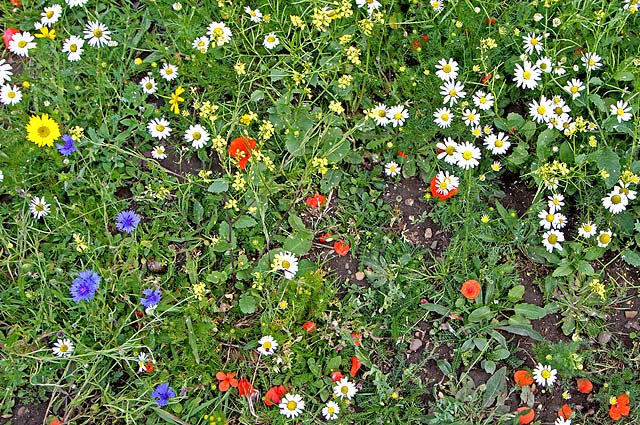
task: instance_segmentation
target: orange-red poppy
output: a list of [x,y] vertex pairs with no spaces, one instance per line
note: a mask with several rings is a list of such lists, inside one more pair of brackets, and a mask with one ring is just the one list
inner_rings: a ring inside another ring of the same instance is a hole
[[229,155],[235,158],[239,158],[238,167],[243,170],[246,168],[246,165],[251,155],[250,151],[255,148],[256,144],[255,140],[247,136],[242,136],[233,140],[230,144],[228,151]]
[[609,415],[613,420],[619,420],[623,416],[628,416],[630,413],[629,398],[626,394],[622,394],[617,397],[613,399],[614,403],[612,403],[610,408]]
[[246,378],[242,378],[238,383],[238,391],[240,396],[250,396],[252,395],[254,391],[254,387],[253,386]]
[[336,382],[339,381],[344,378],[343,374],[339,371],[335,371],[330,373],[332,374],[330,375],[332,382]]
[[362,333],[352,332],[351,335],[353,341],[355,346],[358,347],[362,346],[361,345],[361,342],[363,335]]
[[535,413],[533,409],[531,407],[527,406],[522,406],[518,408],[516,412],[520,414],[519,419],[519,424],[524,425],[531,423],[535,418]]
[[397,153],[398,156],[403,158],[407,158],[408,155],[402,151],[399,150]]
[[558,411],[557,416],[566,419],[570,419],[573,412],[569,405],[565,403],[561,407]]
[[236,374],[235,372],[231,372],[227,373],[221,371],[216,373],[216,378],[220,381],[218,385],[218,389],[223,392],[227,391],[232,387],[237,388],[239,383],[237,379],[235,378]]
[[514,380],[517,385],[521,387],[529,385],[533,385],[534,379],[530,371],[524,370],[519,370],[514,373]]
[[472,279],[463,283],[460,291],[466,299],[472,300],[476,299],[480,293],[481,289],[481,284],[477,281]]
[[593,389],[593,385],[589,379],[587,378],[578,378],[577,381],[577,387],[578,391],[584,394],[589,394]]
[[22,5],[20,1],[18,0],[11,0],[11,3],[16,7],[21,7]]
[[48,424],[51,425],[63,425],[63,422],[57,419],[56,419],[52,421]]
[[265,395],[264,401],[267,406],[270,406],[278,404],[284,396],[288,390],[282,385],[274,386],[269,389]]
[[350,371],[350,375],[354,378],[362,365],[361,361],[355,356],[354,355],[351,359],[351,361],[352,365]]
[[344,241],[345,240],[339,240],[341,241],[336,241],[333,246],[334,250],[338,255],[342,256],[346,256],[348,253],[350,248],[350,244],[349,243]]
[[311,321],[307,321],[302,325],[303,329],[307,331],[308,333],[312,333],[317,329],[317,325],[313,322]]
[[149,361],[148,361],[144,364],[144,368],[145,372],[150,373],[155,369],[155,367],[153,363]]
[[313,208],[318,208],[326,202],[326,197],[320,194],[316,194],[316,195],[307,198],[305,202],[306,202],[306,204]]
[[7,49],[9,49],[9,44],[15,34],[20,33],[20,30],[19,30],[15,28],[8,28],[3,32],[3,37],[4,43]]
[[430,190],[433,197],[438,199],[441,200],[446,200],[450,198],[458,193],[458,189],[456,188],[452,190],[449,191],[446,195],[438,193],[437,190],[437,181],[436,183],[437,176],[435,176],[431,181],[430,186]]

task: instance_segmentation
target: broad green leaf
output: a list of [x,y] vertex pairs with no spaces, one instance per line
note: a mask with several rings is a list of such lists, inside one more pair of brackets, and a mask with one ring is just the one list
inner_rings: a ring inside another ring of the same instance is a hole
[[587,262],[583,260],[579,262],[578,263],[576,267],[578,271],[585,274],[589,276],[595,275],[595,271],[593,267]]
[[293,213],[289,215],[288,220],[287,220],[292,229],[293,230],[299,232],[308,232],[308,230],[304,224],[301,218],[297,215]]
[[634,79],[634,75],[632,72],[628,71],[620,71],[616,73],[615,73],[613,77],[618,81],[626,81],[624,82],[633,81]]
[[239,301],[239,305],[240,309],[243,314],[253,314],[255,311],[255,299],[251,295],[243,294]]
[[469,322],[473,323],[477,323],[484,320],[488,320],[494,317],[495,313],[492,312],[488,306],[481,306],[470,313],[468,317]]
[[288,236],[283,245],[284,250],[292,252],[295,255],[300,256],[305,254],[312,248],[313,232],[296,232],[293,234]]
[[506,392],[506,367],[502,367],[493,374],[488,380],[486,384],[486,390],[483,397],[483,407],[486,408],[490,407],[495,401],[499,394]]
[[325,370],[325,374],[328,375],[333,371],[338,371],[340,368],[342,361],[342,357],[340,356],[334,356],[327,362]]
[[504,326],[499,326],[495,329],[505,330],[504,331],[523,336],[527,336],[537,341],[543,341],[543,337],[539,333],[529,326],[515,325],[506,325]]
[[508,293],[507,298],[512,301],[519,301],[523,296],[525,292],[525,287],[522,285],[517,285],[510,289]]
[[208,192],[213,193],[221,193],[226,192],[229,188],[229,184],[223,179],[216,179],[218,180],[214,180],[212,184],[207,188]]
[[535,320],[543,318],[547,313],[545,309],[539,306],[527,303],[522,303],[514,306],[515,313],[524,317],[531,320]]
[[595,155],[597,164],[600,169],[604,170],[608,173],[608,177],[605,179],[609,188],[614,186],[617,182],[621,174],[621,168],[619,158],[617,154],[613,150],[611,147],[607,147],[600,151]]
[[427,303],[427,304],[420,305],[423,309],[437,313],[443,316],[445,316],[449,314],[450,310],[449,308],[436,304],[431,303]]
[[640,268],[640,255],[636,252],[629,249],[626,249],[622,254],[622,259],[627,263],[635,267]]
[[200,362],[198,347],[196,337],[193,331],[192,323],[191,319],[188,315],[185,320],[188,332],[188,336],[189,344],[191,348],[196,364],[199,364]]
[[256,220],[251,217],[247,215],[241,215],[234,224],[233,227],[237,229],[240,229],[253,227],[257,224]]
[[569,263],[561,263],[554,271],[552,275],[554,277],[562,277],[571,275],[574,271],[575,270],[573,266]]
[[494,361],[490,360],[483,360],[481,363],[481,365],[485,371],[489,374],[493,374],[494,373],[496,368],[496,364]]

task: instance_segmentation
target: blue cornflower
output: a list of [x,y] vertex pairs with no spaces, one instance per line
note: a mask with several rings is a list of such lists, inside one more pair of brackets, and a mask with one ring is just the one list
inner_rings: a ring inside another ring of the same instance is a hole
[[142,305],[146,308],[152,308],[157,306],[162,298],[160,289],[152,290],[154,289],[146,289],[142,291],[143,296],[140,301]]
[[56,146],[60,154],[64,156],[69,156],[73,151],[74,153],[77,149],[75,145],[73,138],[69,135],[66,134],[62,136],[62,140],[65,142],[64,145],[60,144],[56,144]]
[[117,229],[124,232],[129,233],[133,232],[136,228],[140,221],[140,217],[133,211],[129,210],[124,210],[119,213],[116,219],[116,225]]
[[97,273],[91,270],[84,270],[79,272],[78,276],[71,284],[70,292],[75,302],[86,301],[90,300],[93,298],[101,280]]
[[168,399],[172,398],[176,396],[175,391],[170,387],[168,383],[162,383],[157,386],[153,392],[152,396],[156,401],[159,407],[163,407],[168,405]]

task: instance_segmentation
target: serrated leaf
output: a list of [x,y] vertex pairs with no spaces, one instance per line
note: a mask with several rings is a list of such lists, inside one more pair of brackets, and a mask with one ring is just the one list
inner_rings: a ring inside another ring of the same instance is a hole
[[622,259],[627,263],[635,267],[640,268],[640,255],[634,251],[630,250],[631,249],[626,249],[622,254]]
[[585,274],[589,276],[595,275],[595,271],[593,267],[587,262],[583,260],[577,263],[576,269],[580,272]]
[[506,392],[506,367],[502,367],[493,374],[488,380],[486,384],[486,390],[483,397],[483,407],[486,408],[490,407],[495,401],[499,394]]
[[597,153],[596,160],[597,164],[600,169],[604,170],[608,173],[608,177],[605,179],[609,188],[614,186],[617,182],[621,174],[621,168],[619,158],[617,154],[613,150],[611,147],[607,147]]
[[589,95],[589,99],[602,113],[606,113],[607,112],[606,107],[604,102],[598,94],[593,93]]
[[255,311],[255,298],[250,295],[243,294],[239,301],[239,307],[242,313],[245,314],[253,314]]

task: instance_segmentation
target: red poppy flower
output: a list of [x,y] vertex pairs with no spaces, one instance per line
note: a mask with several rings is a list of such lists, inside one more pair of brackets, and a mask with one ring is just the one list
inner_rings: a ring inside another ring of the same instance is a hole
[[411,42],[413,50],[417,50],[421,48],[419,40],[414,40]]
[[216,378],[220,381],[218,385],[218,389],[223,392],[227,391],[232,387],[236,388],[239,384],[237,379],[235,378],[236,374],[235,372],[231,372],[227,373],[221,371],[216,374]]
[[531,423],[535,418],[535,413],[533,409],[531,407],[527,406],[522,406],[516,409],[518,413],[523,412],[523,413],[519,418],[519,424],[524,425]]
[[558,417],[561,417],[565,419],[570,419],[573,412],[569,405],[565,403],[561,407],[558,411],[557,413]]
[[403,158],[407,158],[408,155],[402,151],[398,151],[397,154],[398,156]]
[[355,346],[358,347],[362,346],[361,345],[361,342],[363,335],[362,333],[351,332],[351,336]]
[[464,297],[470,300],[473,300],[479,296],[481,290],[481,286],[479,282],[475,280],[468,280],[462,284],[461,290],[460,290]]
[[311,321],[307,321],[302,325],[303,329],[307,331],[308,333],[312,333],[317,329],[317,325],[313,322]]
[[333,232],[328,232],[318,237],[319,241],[325,243],[332,240]]
[[336,241],[333,246],[334,250],[338,255],[342,256],[346,256],[348,253],[350,248],[350,244],[349,243],[344,241],[345,240],[339,240],[341,241]]
[[362,364],[359,359],[355,356],[354,355],[351,359],[351,361],[352,365],[350,371],[350,376],[355,377],[360,368],[361,368]]
[[495,24],[496,22],[496,20],[492,18],[489,18],[485,19],[485,24],[490,25]]
[[57,419],[56,419],[52,421],[48,424],[51,425],[63,425],[63,422]]
[[238,383],[237,387],[240,396],[250,396],[252,395],[254,391],[254,387],[253,386],[246,378],[242,378]]
[[626,394],[622,394],[617,397],[611,400],[616,402],[612,404],[610,408],[609,415],[613,420],[619,420],[623,416],[628,416],[630,413],[629,398]]
[[251,155],[250,151],[254,149],[256,145],[255,140],[247,136],[243,136],[237,138],[232,141],[229,147],[228,151],[229,155],[235,158],[240,158],[238,162],[238,167],[243,170],[244,170],[249,159]]
[[585,378],[578,378],[577,381],[577,385],[578,391],[584,394],[587,394],[591,392],[593,388],[593,385],[589,379]]
[[333,371],[335,372],[331,372],[331,378],[332,382],[336,382],[339,381],[344,378],[343,374],[339,371]]
[[269,389],[265,395],[264,401],[267,406],[270,406],[278,404],[284,396],[288,390],[282,385],[274,386]]
[[308,197],[305,202],[306,202],[306,204],[313,208],[318,208],[326,202],[326,197],[320,194],[317,194],[312,197]]
[[486,84],[489,80],[491,80],[493,76],[492,73],[489,73],[482,77],[481,82],[482,84]]
[[446,200],[450,198],[458,193],[458,189],[456,188],[449,191],[446,195],[438,193],[437,190],[437,176],[433,176],[435,177],[431,180],[430,187],[431,193],[433,197],[437,198],[440,200]]
[[145,372],[150,373],[154,370],[155,367],[153,363],[149,361],[144,364],[144,368]]
[[19,30],[15,28],[7,28],[4,32],[3,37],[4,43],[6,48],[9,49],[9,44],[15,34],[20,33],[20,30]]
[[514,380],[517,385],[521,387],[533,384],[534,380],[532,375],[529,371],[525,370],[519,370],[514,373]]

